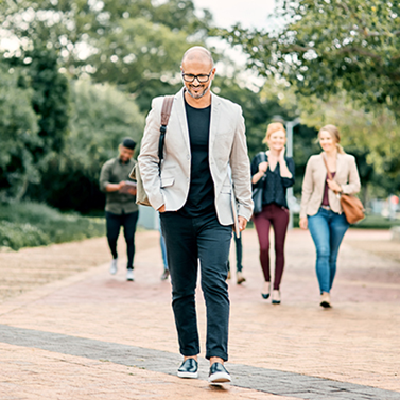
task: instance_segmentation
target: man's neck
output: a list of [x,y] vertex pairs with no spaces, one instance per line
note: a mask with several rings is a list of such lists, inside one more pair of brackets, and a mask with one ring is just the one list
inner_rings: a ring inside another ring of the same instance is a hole
[[211,94],[209,90],[207,92],[202,98],[198,99],[193,99],[187,91],[185,91],[185,99],[186,101],[191,107],[196,108],[205,108],[211,105]]

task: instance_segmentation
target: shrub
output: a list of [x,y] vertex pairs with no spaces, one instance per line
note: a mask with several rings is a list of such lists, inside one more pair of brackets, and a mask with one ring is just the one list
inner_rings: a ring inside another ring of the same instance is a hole
[[0,205],[0,246],[9,247],[16,250],[22,247],[45,245],[52,243],[59,243],[82,240],[94,237],[102,237],[105,233],[105,226],[104,219],[98,218],[87,218],[83,217],[77,213],[62,213],[46,205],[29,202],[23,203],[4,205]]
[[28,223],[24,224],[13,223],[5,221],[0,221],[0,245],[5,247],[9,247],[15,250],[25,246],[37,246],[50,244],[50,236],[36,227],[29,224]]

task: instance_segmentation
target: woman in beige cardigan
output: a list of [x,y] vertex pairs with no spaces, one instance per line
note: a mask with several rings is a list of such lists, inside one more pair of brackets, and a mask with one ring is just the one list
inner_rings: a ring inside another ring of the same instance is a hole
[[[330,293],[336,270],[336,261],[339,248],[345,234],[349,226],[340,204],[340,193],[352,194],[360,191],[360,180],[354,157],[345,153],[340,143],[340,135],[337,128],[333,125],[326,125],[319,130],[318,137],[319,143],[323,151],[318,155],[311,156],[307,164],[306,171],[302,186],[302,193],[300,213],[300,229],[309,229],[316,248],[316,271],[320,292],[320,306],[327,308],[331,307]],[[328,179],[324,157],[332,176],[332,180]]]

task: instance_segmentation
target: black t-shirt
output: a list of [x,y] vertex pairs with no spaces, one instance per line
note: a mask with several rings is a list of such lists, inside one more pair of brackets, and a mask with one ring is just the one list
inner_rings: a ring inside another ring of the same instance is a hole
[[214,201],[214,188],[209,166],[209,138],[210,124],[211,106],[204,108],[195,108],[191,106],[185,100],[191,151],[191,168],[190,187],[187,202],[178,212],[185,216],[192,217],[199,216],[215,212]]

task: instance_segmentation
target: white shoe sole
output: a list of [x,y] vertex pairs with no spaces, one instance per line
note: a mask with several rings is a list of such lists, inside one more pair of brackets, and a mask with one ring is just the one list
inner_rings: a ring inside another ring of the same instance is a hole
[[231,381],[230,375],[224,372],[215,372],[215,373],[211,375],[208,379],[208,382],[213,385],[213,384],[230,383]]
[[177,375],[180,378],[193,379],[197,379],[198,377],[198,372],[183,372],[179,371],[178,370]]

